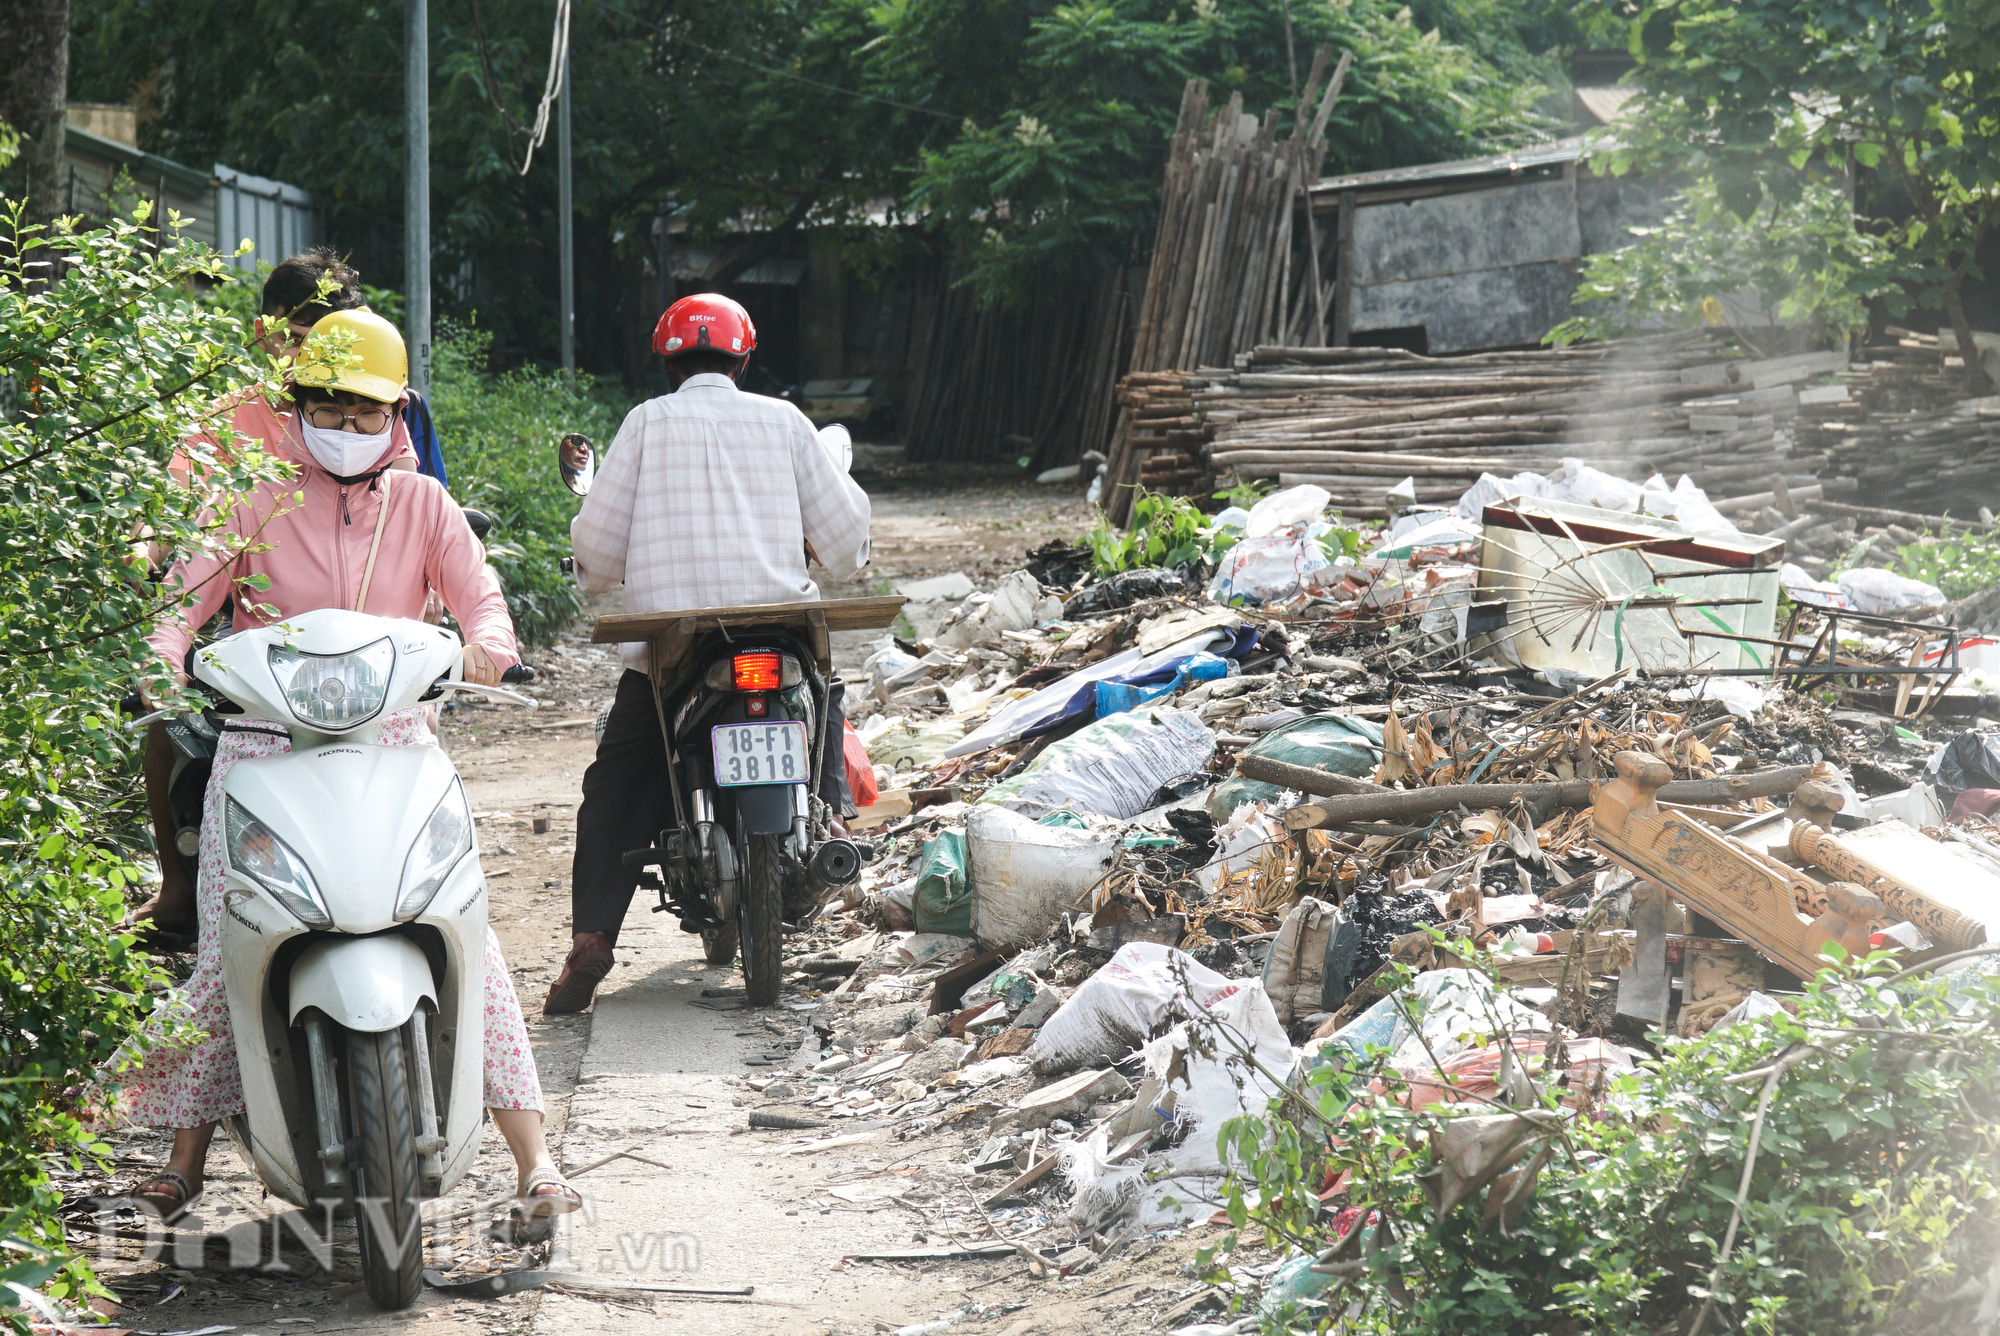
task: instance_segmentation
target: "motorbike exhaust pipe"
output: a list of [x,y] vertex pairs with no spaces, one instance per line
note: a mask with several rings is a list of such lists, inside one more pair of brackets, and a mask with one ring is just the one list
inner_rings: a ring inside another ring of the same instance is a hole
[[833,838],[822,843],[815,849],[810,862],[810,873],[818,884],[828,887],[847,885],[858,877],[862,864],[860,852],[852,841],[842,838]]

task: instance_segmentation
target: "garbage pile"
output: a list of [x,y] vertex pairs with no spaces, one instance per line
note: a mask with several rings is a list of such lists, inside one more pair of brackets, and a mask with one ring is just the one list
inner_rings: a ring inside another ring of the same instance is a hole
[[751,1125],[821,1144],[848,1126],[893,1125],[897,1138],[954,1137],[990,1235],[1043,1276],[1089,1270],[1136,1238],[1208,1224],[1228,1173],[1215,1134],[1318,1067],[1383,1054],[1431,1103],[1472,1108],[1508,1079],[1497,1039],[1559,1054],[1571,1087],[1650,1059],[1661,1040],[1779,1013],[1829,960],[1887,949],[1912,964],[2000,940],[2000,726],[1947,722],[1956,646],[1938,599],[1885,570],[1852,569],[1820,582],[1786,561],[1783,539],[1741,532],[1688,478],[1632,481],[1573,459],[1546,473],[1483,474],[1446,507],[1417,494],[1388,522],[1349,529],[1317,485],[1296,485],[1205,520],[1203,555],[1177,568],[1099,572],[1089,546],[1050,542],[989,590],[955,576],[907,585],[909,633],[884,640],[847,684],[859,840],[871,847],[865,876],[798,938],[792,1005],[807,1016],[790,1057],[746,1081]]

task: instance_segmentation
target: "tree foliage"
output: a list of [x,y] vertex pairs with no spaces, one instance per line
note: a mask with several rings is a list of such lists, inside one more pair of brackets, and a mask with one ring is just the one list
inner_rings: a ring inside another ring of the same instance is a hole
[[1808,182],[1790,205],[1772,196],[1758,201],[1748,217],[1739,217],[1719,199],[1713,180],[1697,177],[1681,201],[1658,226],[1632,228],[1633,245],[1586,257],[1575,299],[1586,311],[1556,327],[1547,338],[1555,343],[1621,334],[1663,317],[1679,325],[1728,324],[1746,347],[1757,349],[1764,330],[1774,326],[1805,327],[1819,336],[1835,339],[1866,330],[1869,299],[1897,291],[1894,276],[1902,267],[1889,242],[1857,227],[1846,193],[1827,181]]
[[85,1122],[103,1098],[92,1076],[133,1034],[164,979],[116,928],[124,913],[124,891],[141,873],[126,851],[137,839],[144,809],[136,800],[135,736],[118,726],[117,704],[139,677],[159,669],[143,637],[175,600],[148,579],[145,537],[172,551],[211,542],[208,505],[276,471],[249,443],[223,439],[227,455],[197,446],[193,456],[205,480],[194,490],[175,483],[166,465],[185,435],[212,426],[217,399],[269,385],[270,363],[246,349],[235,321],[193,298],[188,285],[227,272],[214,253],[153,232],[145,217],[88,231],[26,225],[17,204],[0,202],[0,515],[0,991],[0,1202],[30,1209],[33,1234],[60,1247],[47,1164],[52,1157],[76,1163],[104,1150]]
[[[1125,261],[1150,232],[1159,174],[1185,79],[1202,76],[1258,111],[1285,106],[1317,43],[1353,50],[1357,59],[1330,131],[1333,170],[1367,170],[1494,149],[1534,132],[1551,60],[1529,47],[1570,33],[1547,0],[1521,25],[1505,21],[1512,0],[1432,0],[1421,13],[1399,0],[1303,0],[1291,6],[1293,58],[1288,61],[1283,0],[756,0],[724,7],[666,0],[611,0],[578,8],[573,27],[581,354],[588,366],[617,371],[657,312],[639,312],[637,274],[657,260],[656,217],[675,216],[698,238],[750,237],[718,277],[722,282],[807,229],[837,229],[853,262],[865,269],[896,236],[879,222],[922,224],[971,255],[984,293],[1003,298],[1039,269],[1081,271]],[[400,286],[402,6],[310,0],[247,7],[229,0],[76,0],[73,94],[118,102],[143,89],[146,146],[189,163],[218,161],[306,186],[325,204],[332,234],[375,283]],[[554,151],[545,144],[525,179],[518,172],[548,64],[549,7],[526,0],[469,0],[432,9],[433,223],[441,308],[463,318],[476,308],[506,357],[554,350]]]
[[[1861,229],[1882,244],[1862,254],[1861,286],[1882,282],[1893,315],[1915,306],[1941,311],[1968,348],[1970,330],[1960,293],[1975,269],[1978,246],[2000,221],[2000,28],[1989,0],[1651,0],[1634,21],[1631,38],[1642,93],[1627,110],[1607,157],[1614,170],[1677,170],[1707,184],[1719,206],[1748,223],[1763,210],[1812,212],[1808,195],[1858,168]],[[1968,363],[1969,389],[1983,384],[1983,371]]]

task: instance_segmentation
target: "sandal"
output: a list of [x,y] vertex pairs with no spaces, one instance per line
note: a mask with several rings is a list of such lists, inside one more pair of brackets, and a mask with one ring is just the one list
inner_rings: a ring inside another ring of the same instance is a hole
[[531,1170],[521,1187],[517,1203],[518,1212],[530,1222],[577,1211],[583,1204],[581,1196],[566,1180],[559,1170],[552,1165],[544,1165]]
[[185,1216],[201,1195],[194,1189],[186,1176],[172,1169],[162,1169],[149,1177],[132,1190],[130,1199],[151,1209],[166,1223],[171,1224]]

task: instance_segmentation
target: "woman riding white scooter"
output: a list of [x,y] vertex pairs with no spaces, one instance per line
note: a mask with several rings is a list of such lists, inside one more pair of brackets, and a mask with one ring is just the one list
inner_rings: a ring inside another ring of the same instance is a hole
[[[216,535],[229,545],[228,569],[214,554],[182,558],[167,578],[191,593],[190,603],[157,626],[150,644],[178,675],[195,634],[229,594],[236,594],[238,631],[323,608],[347,608],[385,617],[421,618],[429,592],[439,592],[464,631],[463,676],[491,686],[519,657],[503,596],[486,574],[483,551],[459,509],[433,478],[388,467],[409,448],[399,409],[407,384],[406,346],[394,326],[366,309],[333,312],[316,323],[293,373],[292,404],[276,441],[299,471],[292,480],[264,484],[243,496]],[[244,1111],[243,1095],[222,977],[218,924],[223,911],[222,783],[235,761],[290,751],[284,723],[229,717],[217,747],[203,814],[197,899],[199,942],[195,970],[172,1004],[206,1036],[189,1047],[159,1047],[122,1080],[121,1107],[128,1122],[175,1129],[170,1160],[132,1193],[170,1219],[185,1211],[201,1187],[206,1153],[218,1121]],[[518,1163],[520,1196],[529,1215],[561,1214],[582,1204],[553,1163],[544,1140],[539,1082],[522,1013],[497,941],[488,930],[485,957],[484,1101]],[[424,709],[412,709],[384,724],[383,743],[434,746]]]

